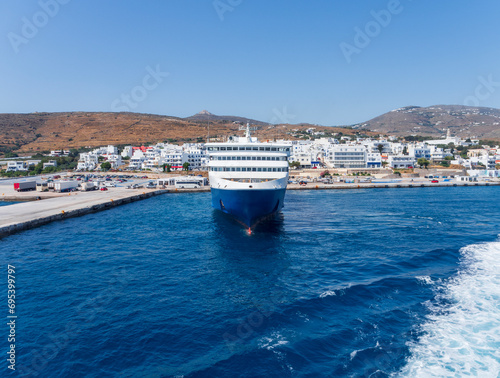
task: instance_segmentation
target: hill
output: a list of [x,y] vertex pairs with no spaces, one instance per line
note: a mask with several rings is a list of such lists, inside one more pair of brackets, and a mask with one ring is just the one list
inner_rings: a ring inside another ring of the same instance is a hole
[[[307,137],[304,131],[313,126],[308,124],[294,125],[272,125],[242,117],[226,116],[216,116],[208,114],[184,118],[158,115],[123,112],[122,113],[86,112],[64,112],[58,113],[0,114],[0,152],[32,153],[31,152],[88,147],[95,147],[107,145],[140,145],[167,141],[173,143],[196,142],[205,142],[208,138],[221,138],[231,135],[243,135],[239,128],[247,122],[260,126],[255,135],[264,140],[279,138],[295,139]],[[317,132],[323,130],[330,135],[341,131],[344,135],[355,134],[355,130],[343,128],[334,128],[322,126],[314,126]]]
[[244,124],[249,123],[253,125],[269,125],[269,123],[262,122],[257,120],[241,117],[235,116],[221,116],[215,115],[205,110],[204,110],[194,115],[183,119],[190,121],[209,122],[213,122],[226,121],[239,123]]
[[408,106],[391,111],[366,122],[361,124],[354,125],[353,128],[388,134],[401,136],[418,134],[419,135],[438,136],[445,135],[447,130],[450,129],[452,135],[460,136],[465,138],[474,137],[481,139],[500,139],[500,110],[495,108],[477,107],[454,105],[437,105],[428,107]]

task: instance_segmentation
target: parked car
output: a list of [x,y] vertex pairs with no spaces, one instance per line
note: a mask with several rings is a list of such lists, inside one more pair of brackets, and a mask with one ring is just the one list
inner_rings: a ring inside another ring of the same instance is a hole
[[436,180],[431,180],[431,183],[437,183],[440,181]]
[[102,191],[106,191],[109,189],[106,187],[101,187],[100,190]]

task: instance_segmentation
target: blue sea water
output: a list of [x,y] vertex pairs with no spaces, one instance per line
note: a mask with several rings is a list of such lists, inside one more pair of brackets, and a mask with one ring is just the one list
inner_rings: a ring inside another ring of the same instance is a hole
[[[16,367],[20,376],[62,377],[310,377],[464,376],[497,377],[500,372],[500,241],[500,208],[496,187],[287,191],[283,212],[273,220],[261,223],[250,236],[236,221],[210,208],[210,193],[168,194],[81,217],[53,223],[0,240],[2,266],[15,265],[17,290]],[[4,338],[2,348],[6,353],[8,345]],[[8,373],[6,361],[0,371]]]
[[0,199],[0,207],[3,206],[13,205],[14,204],[18,203],[20,202],[8,201],[1,201]]

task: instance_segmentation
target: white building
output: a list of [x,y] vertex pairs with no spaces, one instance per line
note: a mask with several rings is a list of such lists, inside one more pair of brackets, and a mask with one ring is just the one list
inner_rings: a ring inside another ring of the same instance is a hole
[[141,170],[146,159],[145,154],[140,149],[136,149],[130,159],[128,169],[133,170]]
[[413,156],[405,155],[389,155],[388,158],[388,162],[390,167],[393,168],[401,168],[406,169],[412,167],[412,169],[415,165],[415,159]]
[[424,158],[428,160],[431,160],[431,150],[429,146],[424,143],[415,143],[417,144],[412,144],[408,146],[408,154],[414,157],[416,161],[420,158]]
[[8,172],[13,171],[24,171],[28,170],[27,164],[25,162],[21,161],[8,161],[7,163],[7,167],[6,171]]
[[88,152],[86,153],[80,153],[79,162],[78,160],[77,170],[95,170],[98,164],[98,155],[92,152]]
[[53,160],[51,160],[45,163],[43,163],[43,169],[45,169],[47,167],[57,167],[57,161]]
[[329,148],[328,153],[325,157],[328,164],[334,168],[367,168],[367,151],[364,146],[356,145],[336,145]]
[[382,159],[381,155],[378,151],[376,152],[367,152],[367,168],[380,168],[382,165]]
[[132,146],[125,146],[122,151],[121,154],[122,157],[125,158],[127,157],[131,157],[133,153],[133,149]]

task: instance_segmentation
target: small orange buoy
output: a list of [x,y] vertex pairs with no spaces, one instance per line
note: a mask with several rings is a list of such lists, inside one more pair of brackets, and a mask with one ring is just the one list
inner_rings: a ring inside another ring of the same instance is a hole
[[250,235],[252,234],[252,231],[250,227],[249,227],[247,231],[247,234]]

